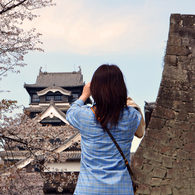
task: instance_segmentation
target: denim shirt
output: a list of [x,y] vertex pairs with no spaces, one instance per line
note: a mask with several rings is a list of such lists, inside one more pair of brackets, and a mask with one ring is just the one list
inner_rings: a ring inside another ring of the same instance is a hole
[[[76,128],[80,131],[81,137],[81,163],[80,172],[76,188],[74,194],[77,195],[111,195],[115,194],[120,195],[134,195],[131,183],[131,179],[123,159],[121,155],[106,131],[102,129],[100,124],[97,121],[94,114],[89,106],[85,105],[84,104],[83,100],[79,99],[73,103],[67,112],[66,118],[72,126]],[[117,127],[113,127],[109,129],[112,134],[121,148],[124,154],[130,163],[130,151],[131,145],[135,132],[139,125],[141,118],[140,113],[132,107],[128,106],[129,107],[125,108],[124,107],[123,116],[119,121]]]

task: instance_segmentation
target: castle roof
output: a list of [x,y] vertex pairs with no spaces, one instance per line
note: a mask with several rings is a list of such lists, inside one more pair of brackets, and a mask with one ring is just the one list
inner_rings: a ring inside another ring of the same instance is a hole
[[84,86],[83,77],[82,73],[81,75],[81,70],[77,72],[76,71],[70,72],[60,72],[56,73],[52,72],[53,73],[44,72],[40,71],[35,84],[24,84],[25,89],[26,88],[31,87],[49,87],[53,86],[64,87],[71,87],[80,86]]

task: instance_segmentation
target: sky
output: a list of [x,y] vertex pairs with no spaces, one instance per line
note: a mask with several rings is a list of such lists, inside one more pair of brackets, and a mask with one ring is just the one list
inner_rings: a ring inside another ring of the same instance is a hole
[[[56,6],[45,8],[35,12],[41,16],[31,21],[24,21],[24,29],[36,28],[37,32],[42,33],[41,39],[44,52],[30,52],[25,57],[26,67],[20,69],[21,74],[14,74],[8,73],[8,76],[3,78],[0,84],[0,90],[9,90],[12,92],[6,93],[0,93],[0,99],[4,98],[17,100],[19,105],[23,105],[24,107],[28,107],[30,98],[23,86],[25,83],[30,84],[34,84],[39,73],[40,66],[42,71],[53,72],[66,72],[79,71],[78,67],[81,67],[82,72],[85,83],[90,82],[94,72],[100,65],[105,63],[118,65],[123,72],[128,91],[128,95],[140,106],[144,113],[144,101],[151,102],[156,101],[161,80],[163,68],[163,59],[165,54],[166,44],[168,37],[170,15],[174,13],[187,14],[195,14],[195,0],[165,0],[161,1],[157,0],[65,0],[54,0]],[[135,151],[141,140],[136,138],[133,142],[132,151]],[[18,112],[22,112],[21,108]]]

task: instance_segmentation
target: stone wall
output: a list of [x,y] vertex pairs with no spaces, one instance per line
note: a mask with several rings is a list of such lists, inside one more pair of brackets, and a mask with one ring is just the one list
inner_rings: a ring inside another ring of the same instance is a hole
[[170,25],[169,34],[166,51],[164,68],[161,82],[155,107],[153,111],[151,119],[145,135],[138,149],[132,159],[131,166],[139,184],[139,189],[137,194],[164,195],[174,194],[175,195],[191,195],[195,194],[195,112],[194,114],[195,108],[195,15],[188,15],[172,14],[170,18]]

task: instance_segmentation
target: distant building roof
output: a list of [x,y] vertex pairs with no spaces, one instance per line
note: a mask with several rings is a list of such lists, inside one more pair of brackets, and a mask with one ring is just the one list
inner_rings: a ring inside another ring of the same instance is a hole
[[24,84],[24,87],[48,87],[52,86],[65,87],[84,86],[83,77],[82,73],[81,75],[81,71],[80,69],[77,73],[76,71],[70,72],[65,72],[53,73],[43,72],[40,70],[39,74],[37,77],[36,83],[34,84]]

